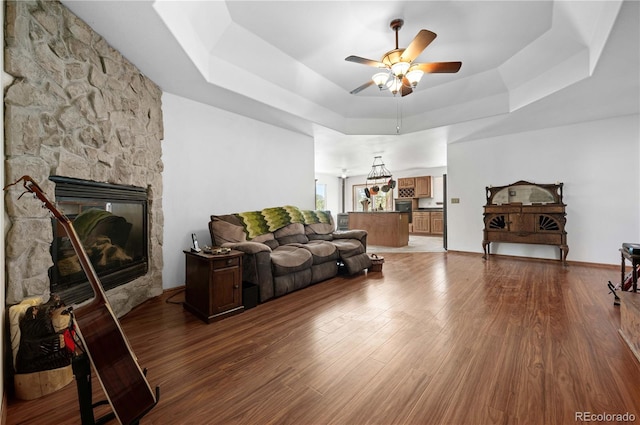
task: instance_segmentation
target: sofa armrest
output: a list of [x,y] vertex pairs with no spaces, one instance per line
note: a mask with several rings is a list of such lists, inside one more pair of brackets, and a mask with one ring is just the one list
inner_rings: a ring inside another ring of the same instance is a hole
[[226,243],[222,244],[222,247],[234,249],[242,252],[246,254],[255,254],[259,252],[271,252],[271,249],[266,245],[262,243],[256,242],[237,242],[233,243]]
[[367,244],[367,231],[363,230],[355,229],[350,230],[342,231],[336,231],[332,234],[334,239],[355,239],[360,241],[366,252]]
[[274,287],[271,263],[271,254],[272,250],[266,244],[255,242],[238,242],[234,243],[225,243],[221,246],[238,250],[244,253],[242,261],[242,280],[253,284],[258,285],[260,302],[264,302],[274,297]]

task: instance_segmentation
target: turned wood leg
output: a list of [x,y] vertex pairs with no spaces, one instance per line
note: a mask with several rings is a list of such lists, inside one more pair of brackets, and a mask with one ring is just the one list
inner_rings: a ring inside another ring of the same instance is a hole
[[483,241],[482,245],[484,254],[482,258],[487,260],[490,253],[490,242],[488,241]]
[[567,257],[569,250],[569,249],[568,245],[561,245],[560,248],[562,261],[564,266],[566,266],[568,265],[567,261]]

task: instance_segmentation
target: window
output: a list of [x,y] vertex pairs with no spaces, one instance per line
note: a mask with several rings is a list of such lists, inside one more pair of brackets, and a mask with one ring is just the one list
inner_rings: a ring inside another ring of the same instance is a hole
[[326,184],[322,184],[316,183],[315,204],[316,211],[317,210],[326,210],[327,208],[326,195]]
[[[377,195],[371,195],[368,199],[365,193],[366,184],[359,185],[353,185],[353,211],[393,211],[393,189],[386,192],[379,191]],[[365,209],[365,203],[367,206]]]

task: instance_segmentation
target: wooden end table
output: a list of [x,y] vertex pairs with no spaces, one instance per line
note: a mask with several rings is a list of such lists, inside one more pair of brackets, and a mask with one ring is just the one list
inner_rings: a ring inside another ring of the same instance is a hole
[[242,252],[233,250],[226,254],[215,254],[197,253],[185,250],[186,264],[185,299],[184,308],[207,323],[211,322],[240,313],[245,310],[242,304]]

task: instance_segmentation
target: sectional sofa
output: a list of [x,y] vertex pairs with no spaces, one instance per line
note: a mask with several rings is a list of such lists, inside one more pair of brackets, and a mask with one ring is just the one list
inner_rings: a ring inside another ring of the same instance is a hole
[[336,231],[333,217],[329,211],[302,210],[294,206],[285,206],[264,209],[260,211],[253,211],[223,215],[214,215],[210,216],[209,229],[213,245],[235,249],[243,252],[243,281],[257,285],[259,289],[259,301],[263,302],[290,292],[333,277],[343,270],[348,274],[355,274],[371,267],[371,261],[366,251],[367,232],[363,230]]

